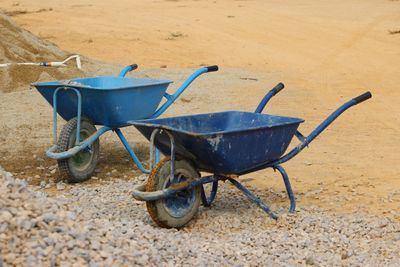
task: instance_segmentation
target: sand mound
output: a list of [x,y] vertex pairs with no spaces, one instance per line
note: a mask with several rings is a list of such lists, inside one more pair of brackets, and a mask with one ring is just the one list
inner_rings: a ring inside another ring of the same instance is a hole
[[[41,39],[29,32],[21,28],[13,22],[10,18],[5,15],[0,13],[0,63],[34,62],[51,61],[63,61],[69,54],[60,49],[52,43]],[[28,88],[30,83],[38,81],[60,79],[65,79],[83,75],[82,71],[72,65],[64,68],[30,66],[20,66],[0,67],[0,92],[11,92]]]

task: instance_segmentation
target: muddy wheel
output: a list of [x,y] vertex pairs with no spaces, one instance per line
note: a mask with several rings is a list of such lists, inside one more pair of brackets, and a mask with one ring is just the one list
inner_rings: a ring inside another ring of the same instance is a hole
[[[168,198],[155,201],[150,201],[146,202],[148,212],[153,220],[160,226],[166,228],[180,228],[189,222],[197,213],[201,200],[201,187],[199,186],[195,188],[180,191],[175,195]],[[146,191],[149,192],[165,189],[171,186],[169,179],[170,175],[170,166],[171,162],[169,158],[163,158],[153,169],[147,180]],[[189,162],[182,160],[178,161],[175,161],[175,173],[176,177],[179,177],[179,183],[185,181],[190,182],[200,177],[199,173],[196,170]]]
[[[97,139],[92,145],[78,153],[72,157],[67,159],[58,160],[58,167],[61,178],[66,180],[71,183],[76,183],[84,181],[91,177],[96,167],[99,156],[99,140]],[[59,153],[65,151],[75,146],[76,134],[77,118],[70,119],[62,129],[57,144]],[[80,137],[81,141],[85,140],[91,135],[96,132],[96,128],[87,118],[82,118],[80,126]]]

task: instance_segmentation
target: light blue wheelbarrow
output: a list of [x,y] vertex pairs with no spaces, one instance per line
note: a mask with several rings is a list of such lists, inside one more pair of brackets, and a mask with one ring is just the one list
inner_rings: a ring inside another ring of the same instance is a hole
[[[202,74],[218,70],[218,66],[203,67],[194,72],[172,95],[165,92],[172,81],[166,80],[131,78],[124,77],[128,72],[136,69],[138,65],[134,64],[124,68],[117,77],[113,76],[103,76],[47,82],[42,82],[33,84],[39,92],[53,107],[53,123],[54,145],[46,152],[47,156],[58,161],[58,167],[61,177],[67,179],[68,182],[81,182],[91,177],[96,167],[99,156],[99,137],[110,130],[114,131],[118,136],[136,165],[143,173],[149,173],[149,170],[145,168],[136,155],[119,128],[129,125],[129,121],[156,118],[163,114],[195,79]],[[57,139],[57,113],[67,122]],[[161,101],[164,96],[167,100],[159,107]],[[101,129],[96,129],[95,125],[102,125]],[[158,151],[155,156],[159,160]]]

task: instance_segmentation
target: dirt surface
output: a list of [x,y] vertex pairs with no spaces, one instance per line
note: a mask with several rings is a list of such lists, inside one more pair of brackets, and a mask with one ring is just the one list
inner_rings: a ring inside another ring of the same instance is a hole
[[[64,61],[69,55],[50,42],[43,40],[16,25],[10,18],[0,13],[0,64],[5,63],[37,63],[45,61]],[[50,68],[35,66],[21,66],[13,65],[6,67],[0,67],[0,91],[5,92],[9,92],[19,90],[26,90],[32,82],[58,79],[62,79],[79,76],[83,76],[84,72],[78,69],[73,64],[63,68]]]
[[[52,1],[15,1],[3,0],[0,7],[8,11],[19,25],[65,49],[104,61],[122,65],[136,63],[145,68],[135,75],[174,79],[178,84],[194,69],[203,64],[220,64],[220,73],[201,77],[164,116],[235,109],[253,110],[266,91],[281,80],[288,86],[269,105],[265,112],[305,118],[306,122],[299,129],[306,135],[337,106],[369,89],[374,94],[373,99],[346,112],[307,149],[285,165],[298,197],[299,207],[315,204],[323,208],[348,213],[360,211],[399,218],[400,202],[399,161],[400,119],[398,103],[400,98],[400,34],[389,34],[399,28],[400,5],[398,1],[359,0],[343,1],[207,1],[95,1]],[[50,174],[47,168],[56,164],[44,157],[44,152],[51,142],[51,109],[33,89],[19,92],[0,93],[0,154],[0,165],[22,178],[39,176],[35,183]],[[127,161],[127,155],[112,135],[102,138],[103,158],[99,166],[99,179],[106,179],[113,170],[117,176],[129,178],[138,173]],[[248,176],[256,187],[281,192],[285,189],[279,175],[271,170],[264,170]],[[97,65],[84,75],[117,73],[119,69]],[[144,141],[133,129],[129,129],[129,140],[140,145]]]

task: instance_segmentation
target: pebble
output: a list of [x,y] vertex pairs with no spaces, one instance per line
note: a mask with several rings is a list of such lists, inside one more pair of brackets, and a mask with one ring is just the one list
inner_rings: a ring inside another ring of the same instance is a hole
[[59,190],[64,190],[66,188],[65,183],[61,182],[58,182],[56,185],[56,189]]
[[149,217],[144,202],[136,201],[131,197],[129,190],[146,176],[129,179],[114,179],[101,183],[85,185],[67,186],[60,181],[56,186],[58,190],[64,190],[61,194],[51,197],[41,191],[35,191],[23,181],[14,178],[0,168],[0,266],[22,265],[27,266],[219,266],[400,266],[400,223],[387,218],[358,213],[339,215],[311,206],[297,208],[296,214],[287,214],[287,203],[276,200],[286,196],[280,192],[255,190],[258,195],[268,203],[273,203],[271,208],[281,216],[278,221],[271,220],[263,211],[250,202],[234,188],[228,184],[221,184],[216,200],[210,208],[201,207],[197,217],[181,230],[159,228]]
[[57,169],[57,164],[55,165],[51,165],[48,169],[51,171]]

